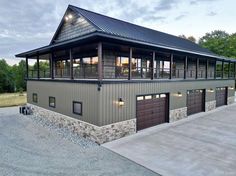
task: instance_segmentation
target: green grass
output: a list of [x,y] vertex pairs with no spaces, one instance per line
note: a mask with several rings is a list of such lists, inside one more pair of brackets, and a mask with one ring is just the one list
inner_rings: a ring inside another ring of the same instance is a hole
[[26,104],[27,100],[26,92],[22,93],[24,94],[18,93],[6,93],[0,94],[0,107],[4,107],[17,106]]

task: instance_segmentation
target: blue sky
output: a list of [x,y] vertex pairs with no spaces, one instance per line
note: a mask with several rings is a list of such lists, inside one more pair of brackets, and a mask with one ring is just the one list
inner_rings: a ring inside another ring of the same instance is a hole
[[19,62],[20,58],[15,58],[14,55],[18,53],[46,45],[48,45],[69,3],[70,4],[116,18],[154,29],[164,32],[176,35],[180,35],[183,34],[187,36],[192,35],[198,39],[206,33],[215,30],[224,30],[229,33],[236,33],[236,25],[235,21],[236,15],[236,1],[230,0],[144,0],[79,0],[14,0],[0,0],[0,58],[5,58],[9,64],[13,64]]

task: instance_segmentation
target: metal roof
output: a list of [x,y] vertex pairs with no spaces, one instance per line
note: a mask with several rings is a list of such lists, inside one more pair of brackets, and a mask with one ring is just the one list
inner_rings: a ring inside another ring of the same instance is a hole
[[[203,48],[196,44],[186,39],[181,38],[176,36],[165,33],[150,29],[130,23],[116,19],[106,16],[80,8],[75,6],[69,5],[68,8],[81,15],[89,21],[92,25],[96,27],[96,32],[93,34],[101,35],[111,38],[117,39],[139,43],[146,45],[179,51],[184,52],[196,54],[211,57],[225,60],[236,61],[233,59],[226,58],[220,56],[213,53],[207,49]],[[49,48],[53,48],[55,44],[52,43],[50,45],[43,47],[44,49]],[[62,23],[62,21],[55,33],[59,32],[59,28]],[[76,38],[71,41],[80,40],[80,37]],[[20,56],[23,54],[27,54],[27,52],[23,53],[16,56]],[[56,45],[61,45],[58,42]],[[34,52],[38,49],[31,51]],[[65,43],[64,41],[61,44]],[[66,41],[66,42],[70,42],[70,41]]]

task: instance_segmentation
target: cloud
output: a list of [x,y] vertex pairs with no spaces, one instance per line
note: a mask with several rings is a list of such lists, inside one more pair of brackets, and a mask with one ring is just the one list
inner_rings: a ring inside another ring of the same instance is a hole
[[[32,0],[28,1],[20,0],[0,0],[0,58],[14,58],[15,54],[43,46],[48,45],[69,3],[70,4],[116,18],[130,22],[144,25],[159,29],[163,26],[162,30],[168,32],[174,27],[170,27],[171,23],[168,24],[168,20],[172,20],[174,15],[176,21],[180,20],[187,17],[188,13],[181,13],[180,8],[186,9],[186,4],[189,8],[189,4],[208,3],[219,1],[220,0],[192,0],[189,2],[181,0],[128,0],[130,1],[124,0],[86,0],[81,1],[75,0],[61,0],[57,1],[53,0]],[[210,16],[215,16],[214,11],[207,14],[204,11],[203,14]],[[191,8],[196,8],[192,6],[188,10],[189,12]]]
[[174,19],[177,21],[178,21],[186,17],[186,14],[183,14],[178,16]]
[[218,13],[212,11],[208,13],[207,12],[207,16],[216,16],[217,14]]
[[161,0],[159,4],[155,7],[155,10],[160,11],[164,11],[172,9],[174,6],[175,5],[180,1],[174,0]]
[[214,2],[219,0],[194,0],[190,1],[191,6],[192,5],[195,5],[199,3],[204,3],[205,1],[205,3],[209,2],[207,3],[211,2],[209,3]]

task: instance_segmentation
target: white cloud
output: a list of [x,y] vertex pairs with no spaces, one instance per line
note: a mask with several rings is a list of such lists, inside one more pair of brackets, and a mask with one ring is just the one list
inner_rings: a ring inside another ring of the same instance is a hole
[[58,1],[50,0],[33,0],[29,1],[15,0],[0,0],[0,58],[14,58],[14,55],[18,53],[46,45],[49,43],[69,3],[70,4],[120,19],[155,29],[160,31],[177,35],[183,34],[187,35],[192,35],[198,38],[206,33],[216,29],[223,30],[231,33],[235,32],[236,26],[233,22],[236,16],[234,7],[236,6],[236,2],[232,0],[223,1],[215,0],[194,0],[190,1],[180,0],[130,0],[128,4],[126,0],[88,0],[84,1],[72,0],[62,0]]

